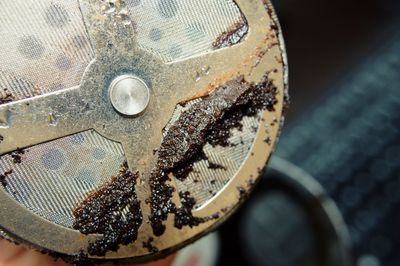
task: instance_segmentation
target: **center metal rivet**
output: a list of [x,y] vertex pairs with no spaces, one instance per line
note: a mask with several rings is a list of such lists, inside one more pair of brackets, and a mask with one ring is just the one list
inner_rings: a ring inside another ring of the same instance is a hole
[[141,113],[145,110],[149,103],[150,99],[150,91],[148,87],[144,81],[139,78],[132,75],[123,75],[114,79],[111,84],[109,94],[111,102],[114,108],[120,113],[124,115],[131,116],[137,115]]

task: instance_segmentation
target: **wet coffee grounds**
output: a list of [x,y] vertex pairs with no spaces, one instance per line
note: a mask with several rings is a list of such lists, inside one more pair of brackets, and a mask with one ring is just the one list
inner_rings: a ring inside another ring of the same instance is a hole
[[221,118],[210,128],[206,134],[206,141],[213,146],[217,146],[217,145],[225,147],[231,145],[229,142],[230,133],[233,128],[235,128],[242,131],[243,125],[240,123],[245,116],[250,117],[254,116],[261,110],[274,111],[274,107],[277,102],[276,96],[278,90],[269,79],[265,75],[263,79],[259,84],[250,84],[248,85],[250,89],[246,90],[238,99],[232,107],[227,110]]
[[154,236],[161,236],[165,231],[165,226],[163,223],[167,218],[169,213],[173,213],[176,209],[176,205],[172,202],[172,198],[174,190],[174,188],[166,183],[170,180],[167,173],[161,169],[156,168],[152,172],[150,177],[151,197],[145,201],[150,204],[151,212],[149,218],[152,228]]
[[193,172],[193,168],[195,163],[203,160],[208,160],[208,159],[204,152],[201,150],[197,156],[194,156],[188,160],[176,165],[172,170],[173,175],[177,178],[177,179],[182,181],[186,179],[191,172]]
[[[220,164],[214,163],[209,161],[208,164],[208,168],[214,170],[226,170],[228,169],[224,166]],[[210,181],[213,183],[215,183],[215,180]]]
[[199,154],[198,154],[189,159],[188,160],[178,164],[172,169],[172,173],[174,177],[181,181],[184,181],[189,175],[191,173],[194,171],[194,164],[201,161],[207,161],[208,163],[208,168],[214,170],[222,169],[223,170],[228,170],[223,166],[219,164],[211,162],[202,149],[201,151],[200,149]]
[[176,210],[175,213],[174,226],[179,229],[183,229],[183,226],[187,226],[192,227],[197,226],[202,223],[206,222],[212,219],[217,219],[219,218],[219,214],[217,213],[213,215],[206,217],[194,217],[192,213],[192,211],[196,203],[195,199],[191,196],[189,192],[180,192],[179,195],[180,197],[181,207]]
[[12,102],[12,101],[16,100],[15,96],[13,96],[11,92],[7,89],[3,89],[0,93],[0,105],[3,104]]
[[75,219],[73,228],[84,234],[99,234],[103,236],[89,245],[88,252],[90,255],[103,256],[109,251],[117,251],[120,245],[126,245],[131,243],[136,240],[138,231],[143,219],[140,206],[135,190],[136,181],[138,177],[138,173],[133,173],[128,170],[126,161],[121,167],[120,173],[111,180],[111,181],[89,196],[73,212]]
[[246,82],[242,76],[228,82],[218,88],[199,102],[192,105],[189,109],[182,113],[179,119],[169,129],[158,151],[158,158],[157,163],[150,176],[151,197],[147,201],[151,207],[150,221],[154,235],[159,236],[163,234],[165,230],[164,222],[170,213],[175,215],[175,227],[180,228],[187,226],[195,226],[210,219],[210,217],[202,218],[193,216],[191,212],[196,203],[194,199],[185,194],[180,193],[182,207],[178,209],[172,201],[173,187],[168,184],[170,173],[177,174],[178,178],[182,180],[192,171],[194,162],[204,159],[203,146],[208,143],[214,146],[218,145],[225,146],[229,145],[230,132],[231,128],[242,128],[241,120],[246,116],[253,116],[262,110],[273,111],[276,103],[277,89],[265,74],[261,82],[256,84]]
[[18,164],[22,163],[22,159],[21,155],[25,154],[25,151],[21,149],[20,149],[16,150],[17,151],[11,153],[10,156],[12,157],[13,161],[14,164]]
[[232,46],[233,45],[237,44],[245,37],[248,32],[248,24],[245,18],[243,17],[241,22],[238,22],[233,25],[227,30],[220,35],[213,43],[212,45],[214,49],[218,49]]
[[[219,213],[206,217],[194,217],[192,211],[197,201],[187,192],[180,192],[180,206],[176,206],[172,199],[174,188],[168,182],[171,173],[183,180],[193,171],[193,164],[198,161],[207,159],[202,149],[206,143],[223,146],[229,144],[230,129],[243,127],[240,122],[244,116],[254,116],[261,110],[272,110],[277,101],[276,96],[277,90],[265,75],[261,83],[255,84],[249,83],[242,77],[230,81],[219,87],[213,92],[181,114],[180,118],[169,129],[159,149],[157,162],[150,176],[151,197],[147,201],[151,207],[151,214],[149,218],[154,235],[159,236],[166,232],[164,223],[169,214],[174,214],[174,226],[180,229],[186,226],[192,227],[219,217]],[[84,234],[99,234],[103,236],[89,245],[88,251],[89,255],[104,256],[109,251],[116,251],[121,244],[126,245],[136,240],[138,231],[143,219],[139,202],[136,195],[135,186],[138,174],[130,172],[125,162],[119,174],[101,188],[92,194],[74,210],[75,221],[73,227]],[[209,167],[222,169],[222,167],[211,163]],[[145,245],[154,252],[151,241]]]
[[7,171],[2,174],[0,174],[0,183],[4,188],[8,185],[7,178],[7,177],[13,173],[13,170],[11,169]]

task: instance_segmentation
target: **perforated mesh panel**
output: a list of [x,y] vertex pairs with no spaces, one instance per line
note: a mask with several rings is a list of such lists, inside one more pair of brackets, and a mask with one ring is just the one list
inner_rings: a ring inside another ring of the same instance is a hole
[[[95,55],[88,39],[78,1],[72,0],[59,1],[43,0],[16,0],[0,2],[0,33],[3,39],[0,43],[0,88],[9,90],[16,100],[43,94],[78,85],[85,69]],[[106,139],[94,131],[88,131],[28,148],[21,156],[21,163],[16,162],[12,154],[0,156],[0,174],[12,171],[6,175],[4,189],[19,203],[36,214],[55,223],[68,227],[74,222],[72,211],[86,196],[117,174],[125,158],[121,145]],[[214,45],[217,39],[233,29],[237,25],[246,23],[241,12],[233,0],[204,0],[200,1],[172,0],[124,0],[131,19],[131,24],[135,27],[139,46],[159,57],[167,63],[206,53],[219,48]],[[208,162],[203,161],[196,164],[194,172],[183,182],[177,181],[178,190],[191,192],[200,206],[208,200],[232,178],[243,162],[254,139],[258,122],[258,118],[244,118],[244,130],[235,133],[231,141],[234,145],[226,148],[206,146],[204,150],[211,162],[225,166],[227,170],[219,169],[213,170],[208,168]],[[178,108],[174,118],[182,111]],[[107,1],[98,2],[100,6]],[[98,14],[108,16],[111,14]]]
[[220,36],[229,31],[237,24],[245,24],[246,22],[240,10],[233,0],[195,0],[191,1],[185,0],[125,0],[134,26],[138,34],[138,40],[139,44],[142,48],[155,54],[162,58],[165,62],[169,62],[183,59],[205,53],[215,49],[213,44]]
[[59,1],[45,0],[13,0],[13,1],[0,1],[0,35],[2,39],[0,43],[0,89],[6,89],[17,99],[27,98],[78,85],[85,69],[94,56],[84,25],[82,15],[79,9],[78,0]]
[[[260,118],[261,112],[258,116],[252,117],[245,117],[240,121],[243,126],[240,130],[234,128],[230,131],[232,136],[227,141],[231,144],[227,147],[217,146],[214,147],[209,144],[204,145],[203,151],[208,159],[199,161],[194,163],[193,171],[188,176],[185,180],[174,179],[179,191],[188,191],[196,201],[196,209],[205,204],[215,196],[231,180],[232,180],[246,159],[253,144],[260,124]],[[185,106],[177,105],[173,115],[165,130],[166,133],[172,124],[178,120],[181,113],[188,109],[194,104],[202,100],[198,99],[185,104]],[[210,167],[210,163],[218,166],[217,169]]]
[[4,173],[12,170],[11,174],[6,176],[6,191],[21,204],[35,213],[55,223],[69,227],[72,225],[73,219],[72,211],[90,192],[95,190],[118,173],[121,165],[125,160],[121,144],[108,140],[94,131],[88,131],[25,149],[24,154],[18,154],[21,158],[21,163],[16,163],[12,154],[5,155],[0,158],[0,171]]
[[[178,180],[176,182],[180,191],[189,191],[196,200],[196,208],[200,207],[215,196],[235,175],[245,160],[253,143],[259,124],[259,119],[251,117],[246,117],[242,120],[243,130],[232,129],[232,136],[228,141],[232,144],[227,147],[218,146],[214,147],[208,144],[203,148],[204,152],[208,158],[208,160],[204,160],[194,164],[194,171],[190,173],[187,179],[182,182]],[[225,168],[223,169],[214,169],[209,167],[210,162]]]

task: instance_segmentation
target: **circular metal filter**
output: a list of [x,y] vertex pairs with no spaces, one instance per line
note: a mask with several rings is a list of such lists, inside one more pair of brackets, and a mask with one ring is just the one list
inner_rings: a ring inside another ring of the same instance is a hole
[[2,3],[0,13],[2,40],[0,58],[0,235],[73,262],[133,261],[144,262],[166,255],[214,229],[233,212],[251,189],[275,146],[283,120],[282,113],[288,99],[286,58],[279,26],[271,5],[268,0],[206,0],[198,1],[176,0],[90,0],[68,1],[36,0],[15,0]]

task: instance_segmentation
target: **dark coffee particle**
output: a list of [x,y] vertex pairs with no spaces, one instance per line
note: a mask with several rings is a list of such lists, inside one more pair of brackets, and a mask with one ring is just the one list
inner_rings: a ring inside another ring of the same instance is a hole
[[[220,164],[214,163],[209,161],[208,164],[208,168],[214,170],[225,170],[226,172],[227,168],[226,167]],[[213,180],[214,182],[216,181],[214,180]]]
[[189,192],[180,192],[179,194],[181,203],[181,207],[176,210],[175,215],[174,226],[179,229],[182,229],[184,225],[185,226],[193,227],[213,219],[217,219],[219,218],[219,214],[215,214],[211,216],[205,217],[194,217],[192,213],[192,211],[196,203],[195,199],[191,196]]
[[208,160],[208,159],[204,152],[201,149],[200,153],[196,156],[194,156],[190,159],[181,163],[178,163],[172,170],[173,175],[177,178],[177,179],[182,181],[186,179],[191,172],[193,172],[193,168],[195,163],[203,160]]
[[117,251],[120,245],[128,245],[137,239],[137,233],[139,228],[142,223],[142,215],[139,202],[135,191],[135,185],[138,177],[138,173],[133,173],[129,171],[126,162],[121,167],[119,174],[113,177],[111,181],[85,199],[73,213],[75,217],[73,228],[78,230],[84,234],[102,234],[103,236],[98,240],[89,245],[88,252],[90,255],[103,256],[109,251]]
[[169,180],[168,175],[166,172],[159,169],[154,169],[151,174],[150,181],[151,193],[151,197],[147,200],[150,204],[151,210],[151,214],[149,218],[153,231],[154,236],[161,236],[165,231],[165,226],[163,223],[167,218],[169,213],[173,213],[176,211],[176,207],[172,200],[172,195],[175,189],[166,183]]
[[267,75],[263,79],[259,84],[246,84],[250,88],[244,92],[235,104],[224,113],[224,115],[208,130],[206,138],[207,142],[213,146],[219,145],[225,147],[231,145],[229,141],[230,133],[231,129],[235,128],[241,130],[243,126],[241,123],[243,117],[247,116],[251,117],[256,115],[261,110],[274,111],[274,107],[277,102],[276,95],[277,97],[277,89],[270,80],[269,82]]
[[12,93],[6,88],[1,91],[0,92],[0,104],[3,104],[11,102],[17,99],[14,97],[16,96],[12,95]]
[[221,208],[221,212],[225,213],[228,212],[229,208],[227,207],[223,207],[225,208]]
[[20,164],[22,162],[22,158],[21,155],[25,154],[25,151],[21,149],[20,149],[16,150],[17,151],[11,153],[10,156],[12,157],[14,165],[15,164]]
[[11,155],[13,159],[14,164],[15,163],[16,164],[20,164],[22,162],[21,157],[19,154],[13,154]]
[[0,174],[0,183],[4,188],[6,187],[8,183],[7,182],[7,177],[13,173],[13,170],[11,169],[7,171],[2,174]]
[[248,195],[248,194],[245,188],[241,187],[236,188],[238,189],[239,193],[239,201],[243,201],[247,199]]
[[154,239],[153,237],[150,237],[147,242],[143,242],[143,248],[145,248],[151,253],[157,253],[159,251],[157,247],[156,247],[151,243],[155,240]]

